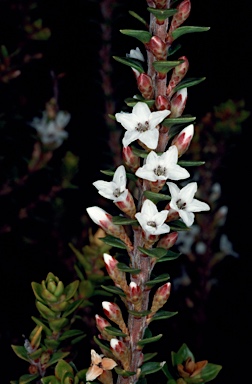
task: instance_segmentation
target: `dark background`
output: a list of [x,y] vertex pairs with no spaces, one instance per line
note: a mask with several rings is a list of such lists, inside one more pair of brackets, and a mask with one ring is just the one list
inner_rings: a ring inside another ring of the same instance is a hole
[[[60,105],[71,112],[72,117],[69,128],[68,148],[80,157],[79,172],[75,180],[79,190],[65,192],[63,196],[65,203],[63,219],[58,229],[63,239],[59,252],[58,241],[52,234],[55,212],[47,206],[39,206],[38,213],[45,220],[34,226],[32,220],[20,223],[16,218],[17,208],[36,187],[49,183],[47,175],[41,174],[39,180],[33,179],[26,189],[18,189],[10,201],[6,199],[1,200],[2,219],[12,223],[12,232],[1,235],[0,249],[1,317],[0,345],[2,358],[0,382],[4,384],[25,373],[26,365],[16,357],[10,348],[10,344],[20,343],[23,334],[28,334],[32,326],[31,315],[35,314],[34,299],[30,285],[31,281],[41,282],[50,270],[65,281],[72,280],[73,272],[70,266],[70,275],[66,260],[70,253],[67,247],[68,241],[75,241],[79,245],[86,240],[82,237],[83,223],[80,219],[80,213],[85,214],[85,208],[95,203],[95,197],[90,183],[100,177],[99,170],[110,163],[106,128],[103,120],[104,98],[100,82],[100,71],[102,66],[96,49],[101,45],[99,3],[84,1],[45,1],[38,2],[44,24],[50,27],[52,35],[47,43],[42,42],[40,49],[45,52],[44,59],[24,68],[20,79],[16,80],[10,92],[5,85],[1,86],[1,111],[13,112],[13,100],[17,100],[16,92],[22,93],[29,102],[21,109],[25,119],[29,119],[43,107],[51,92],[50,71],[51,67],[58,73],[65,72],[66,76],[60,84]],[[242,134],[238,137],[234,148],[230,149],[220,170],[220,174],[223,190],[223,201],[229,208],[226,231],[239,258],[227,258],[218,272],[219,285],[210,298],[207,309],[207,321],[203,331],[204,339],[196,350],[198,360],[209,359],[210,362],[223,365],[222,371],[214,382],[219,384],[248,382],[250,359],[248,353],[251,341],[251,286],[250,223],[250,200],[249,185],[250,175],[251,117],[243,124]],[[192,10],[187,25],[211,26],[208,32],[184,36],[181,40],[183,53],[188,57],[190,64],[190,77],[206,77],[205,81],[189,90],[186,112],[199,118],[214,106],[228,99],[245,100],[246,110],[251,110],[251,3],[247,0],[241,3],[226,1],[192,0]],[[139,28],[139,24],[126,12],[130,9],[145,15],[145,1],[120,1],[115,11],[112,26],[112,55],[123,56],[138,44],[129,37],[120,34],[119,29]],[[122,108],[124,98],[133,95],[136,90],[134,78],[129,68],[114,61],[112,77],[114,84],[117,111]],[[0,44],[7,42],[13,47],[18,36],[15,27],[18,21],[17,13],[8,10],[11,2],[1,0],[0,5],[3,11],[0,17]],[[184,328],[175,335],[168,331],[168,337],[174,350],[184,341],[193,349],[197,342],[191,337],[197,333],[192,323],[184,324],[182,313],[178,321]],[[14,126],[13,131],[19,138],[19,152],[31,148]],[[161,344],[161,355],[164,359],[166,344]],[[37,241],[24,244],[23,237]],[[7,154],[15,159],[16,152]],[[56,169],[58,164],[56,155],[55,163]]]

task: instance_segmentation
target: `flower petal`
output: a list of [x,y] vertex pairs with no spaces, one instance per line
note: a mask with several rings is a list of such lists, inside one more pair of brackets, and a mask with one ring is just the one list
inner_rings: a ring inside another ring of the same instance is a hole
[[159,133],[158,129],[154,128],[155,129],[149,130],[144,132],[139,135],[139,140],[149,148],[151,149],[155,149],[157,146],[159,137]]
[[94,380],[103,373],[103,369],[98,367],[97,365],[91,365],[93,366],[89,367],[88,371],[86,373],[86,381],[92,381]]
[[168,116],[171,112],[168,110],[164,110],[160,111],[156,111],[151,113],[151,118],[149,120],[149,125],[150,129],[152,129],[154,128]]
[[113,359],[104,357],[102,360],[102,366],[104,370],[112,370],[116,365],[117,367],[117,364]]

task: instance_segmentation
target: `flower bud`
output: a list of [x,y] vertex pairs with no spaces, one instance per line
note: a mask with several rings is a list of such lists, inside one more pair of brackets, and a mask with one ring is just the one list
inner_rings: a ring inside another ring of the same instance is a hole
[[184,22],[189,16],[191,9],[191,4],[190,0],[184,0],[176,7],[177,11],[177,13],[173,16],[167,37],[167,41],[168,41],[170,45],[173,41],[172,32],[176,29],[182,24],[184,23]]
[[142,73],[138,76],[137,81],[137,85],[139,90],[144,98],[148,100],[152,99],[154,95],[154,90],[151,77],[144,73]]
[[167,47],[166,43],[157,36],[153,36],[147,45],[147,49],[151,51],[158,61],[159,60],[166,60],[167,58]]
[[135,173],[136,171],[140,166],[140,158],[134,154],[130,146],[125,146],[127,147],[123,147],[122,154],[123,160],[125,164],[129,169]]
[[157,247],[161,247],[167,249],[167,250],[171,248],[176,242],[178,237],[178,232],[172,232],[165,235],[161,238],[157,244]]
[[106,332],[106,327],[111,326],[111,324],[105,319],[97,314],[95,316],[96,326],[100,333],[103,339],[110,341],[113,337],[112,335],[108,334],[107,330]]
[[170,107],[171,112],[170,117],[173,118],[180,117],[182,114],[185,108],[187,99],[187,88],[184,88],[175,93],[171,100],[171,109]]
[[182,156],[187,150],[191,142],[192,138],[194,134],[194,128],[193,124],[190,124],[181,131],[173,140],[171,144],[176,146],[178,150],[178,157]]
[[125,272],[120,271],[117,267],[118,261],[110,255],[106,253],[104,253],[103,256],[105,264],[106,269],[109,275],[114,282],[117,287],[121,288],[124,292],[128,292],[128,287],[127,283],[126,276]]
[[165,96],[161,95],[158,95],[156,98],[155,103],[155,107],[156,105],[157,110],[170,110],[170,103],[169,99]]
[[134,200],[130,192],[127,189],[127,194],[125,199],[124,200],[115,202],[115,205],[123,212],[128,216],[133,219],[134,219],[136,212],[136,208]]
[[122,331],[123,333],[128,334],[128,330],[124,321],[123,318],[121,311],[118,305],[117,304],[105,301],[103,301],[102,304],[103,309],[106,316],[115,323],[117,324]]
[[137,311],[141,311],[142,296],[142,292],[141,291],[140,286],[138,286],[135,282],[131,282],[129,285],[129,299],[134,305],[134,310]]
[[189,62],[186,56],[183,56],[179,57],[179,60],[183,60],[183,62],[175,67],[172,72],[172,74],[170,80],[168,84],[167,90],[166,92],[167,96],[171,96],[172,94],[172,92],[175,87],[185,76],[188,70],[189,66]]
[[149,321],[157,311],[164,306],[164,305],[167,301],[170,295],[171,285],[171,283],[167,283],[158,288],[153,298],[153,300],[151,308],[151,313],[148,317]]
[[122,365],[125,370],[129,370],[130,368],[130,352],[129,350],[123,342],[115,338],[112,338],[110,341],[110,346],[113,353],[116,358],[121,361]]

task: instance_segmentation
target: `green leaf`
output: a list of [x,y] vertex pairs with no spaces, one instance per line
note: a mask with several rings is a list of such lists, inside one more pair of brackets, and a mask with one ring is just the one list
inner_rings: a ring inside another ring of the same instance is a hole
[[168,52],[168,56],[170,56],[177,52],[182,46],[181,44],[174,44],[174,43],[169,47]]
[[175,260],[176,259],[180,256],[181,256],[181,253],[176,253],[172,251],[168,250],[165,256],[158,259],[157,262],[162,262]]
[[165,20],[169,17],[172,16],[177,13],[177,9],[160,9],[149,7],[148,6],[147,10],[154,15],[157,19],[161,21]]
[[161,201],[170,201],[171,199],[172,198],[168,195],[163,194],[159,193],[157,193],[149,191],[144,191],[144,196],[150,200],[154,203],[156,204]]
[[52,335],[52,331],[40,320],[33,316],[31,317],[34,322],[39,326],[42,326],[43,328],[44,333],[45,331],[46,336],[50,336]]
[[185,124],[190,123],[196,120],[196,117],[190,116],[180,116],[182,117],[172,118],[168,118],[163,120],[162,125],[168,127],[170,127],[177,124]]
[[110,353],[111,353],[110,346],[109,348],[109,343],[108,343],[104,341],[100,341],[100,339],[98,339],[95,335],[94,338],[95,343],[103,349],[109,352]]
[[136,374],[136,372],[128,371],[127,371],[116,366],[114,369],[117,374],[123,376],[123,377],[127,377],[132,376]]
[[59,378],[64,382],[63,378],[65,377],[66,373],[69,373],[73,375],[73,369],[70,364],[65,361],[66,360],[60,359],[57,364],[55,368],[55,375],[58,379]]
[[19,379],[18,383],[21,384],[26,384],[31,382],[37,379],[40,375],[38,374],[24,374],[26,375],[22,375]]
[[66,311],[63,312],[62,317],[66,317],[70,315],[73,312],[79,307],[80,307],[84,300],[84,298],[81,299],[77,300],[76,300],[68,306]]
[[142,347],[147,344],[155,342],[159,340],[160,340],[163,335],[164,334],[159,334],[159,335],[152,337],[140,340],[137,344]]
[[143,361],[144,362],[146,362],[150,360],[157,355],[157,352],[153,352],[155,353],[148,353],[144,354]]
[[49,349],[56,350],[57,350],[60,344],[61,343],[57,340],[51,339],[46,338],[44,341],[45,346]]
[[149,363],[144,363],[141,367],[141,372],[140,376],[144,376],[148,374],[154,373],[162,369],[164,362],[147,362]]
[[73,339],[72,339],[70,344],[73,345],[77,344],[78,343],[86,337],[86,334],[84,334],[80,336]]
[[52,330],[58,333],[65,327],[69,324],[69,320],[63,317],[60,318],[52,319],[49,321],[49,325]]
[[41,348],[36,349],[33,353],[32,351],[29,355],[29,356],[32,360],[36,360],[39,359],[42,354],[44,350]]
[[141,269],[131,268],[125,264],[120,262],[120,263],[117,264],[117,268],[122,271],[125,272],[127,272],[131,274],[139,274],[141,271]]
[[123,338],[127,336],[128,335],[124,333],[119,329],[112,326],[107,326],[106,328],[106,332],[111,335],[114,336],[123,337]]
[[[169,371],[167,363],[166,362],[162,368],[162,370],[167,378],[170,379],[174,380],[173,379],[173,377]],[[174,384],[176,384],[176,381],[174,381]],[[170,384],[170,381],[169,382]]]
[[152,36],[153,35],[149,32],[142,30],[135,30],[123,29],[125,30],[120,30],[121,33],[131,37],[133,37],[137,39],[143,43],[145,44],[149,42]]
[[22,359],[29,362],[30,361],[28,355],[26,348],[23,346],[11,345],[11,347],[17,356]]
[[222,366],[221,365],[211,364],[213,363],[208,363],[202,370],[200,373],[200,375],[204,382],[207,382],[213,380],[218,374],[222,368]]
[[136,225],[138,224],[137,220],[127,218],[120,216],[114,216],[112,220],[113,223],[117,225]]
[[185,343],[183,343],[177,353],[176,353],[172,351],[171,356],[172,360],[172,364],[174,367],[178,365],[178,364],[182,364],[186,359],[190,357],[195,363],[195,359],[193,354]]
[[186,230],[190,230],[190,227],[187,227],[183,221],[179,220],[175,220],[170,223],[169,224],[171,230],[176,231]]
[[54,364],[60,360],[61,359],[63,359],[70,354],[70,352],[66,352],[58,351],[54,353],[49,361],[46,365],[48,367]]
[[154,105],[155,101],[156,100],[147,100],[140,98],[128,98],[123,101],[128,105],[126,106],[133,107],[135,106],[137,102],[141,101],[146,103],[149,107],[152,107]]
[[183,26],[175,29],[172,33],[173,41],[177,39],[179,37],[185,34],[199,32],[201,32],[207,31],[211,28],[209,27],[188,26]]
[[206,79],[206,77],[201,77],[203,78],[191,78],[184,80],[183,80],[173,89],[173,93],[175,93],[179,90],[184,88],[188,88],[192,86],[196,85],[200,83]]
[[126,296],[124,292],[120,288],[113,286],[107,286],[101,285],[102,288],[107,291],[114,294],[118,294],[120,296],[124,296],[122,297]]
[[197,166],[204,165],[205,163],[205,161],[179,161],[178,163],[179,165],[184,167],[191,166]]
[[128,308],[128,313],[134,316],[134,317],[141,318],[139,317],[144,317],[151,313],[149,310],[142,311],[140,312],[132,310],[129,310]]
[[109,235],[101,238],[98,238],[104,242],[104,243],[109,245],[113,247],[116,247],[122,249],[127,249],[127,248],[125,244],[122,240],[119,239],[114,237],[114,236]]
[[138,20],[146,26],[147,26],[147,24],[145,20],[133,11],[129,11],[129,14]]
[[166,74],[167,73],[174,68],[180,64],[183,63],[183,60],[179,60],[175,61],[155,61],[153,62],[153,66],[154,68],[157,72]]
[[66,294],[65,301],[69,301],[75,294],[79,286],[79,280],[76,280],[74,281],[65,287],[64,292],[65,296]]
[[151,257],[159,258],[163,257],[167,254],[167,250],[163,248],[159,247],[150,249],[146,249],[142,247],[138,247],[138,248],[142,253],[147,255]]
[[143,73],[145,72],[142,66],[138,60],[126,57],[111,56],[115,59],[115,60],[121,63],[137,70],[138,72]]
[[42,377],[41,382],[43,384],[58,384],[60,383],[55,376],[48,376],[43,378]]
[[165,274],[162,274],[158,276],[152,280],[149,281],[144,285],[149,286],[153,286],[159,283],[166,281],[170,279],[170,275],[167,273],[163,273]]
[[46,302],[42,296],[41,294],[42,294],[43,289],[41,284],[34,282],[31,283],[31,284],[33,292],[37,300],[42,302],[42,303],[46,304]]
[[169,318],[174,316],[178,314],[178,312],[162,311],[164,310],[156,312],[152,318],[151,317],[151,321],[160,320],[168,319]]
[[66,340],[66,339],[81,335],[83,335],[83,331],[79,330],[70,329],[70,330],[65,331],[59,338],[58,340],[61,341]]

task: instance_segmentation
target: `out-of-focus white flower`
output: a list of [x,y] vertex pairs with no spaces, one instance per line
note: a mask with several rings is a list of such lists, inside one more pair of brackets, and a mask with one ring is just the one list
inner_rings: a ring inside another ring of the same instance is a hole
[[144,62],[145,60],[143,55],[140,49],[138,48],[140,47],[136,47],[136,49],[131,49],[129,55],[127,52],[126,57],[134,59],[137,59]]
[[208,211],[210,208],[208,204],[200,201],[194,198],[194,196],[197,191],[197,182],[192,182],[188,184],[180,190],[176,184],[171,182],[167,182],[171,195],[170,208],[178,212],[180,217],[189,228],[193,224],[195,215],[194,216],[194,212]]
[[35,117],[30,124],[33,128],[35,128],[39,136],[42,143],[46,146],[52,147],[52,149],[56,149],[62,144],[64,140],[68,138],[68,133],[64,129],[70,121],[71,116],[68,112],[62,111],[58,111],[53,119],[48,118],[47,111],[43,111],[41,118]]
[[156,125],[160,124],[171,112],[168,110],[157,111],[151,112],[151,111],[146,103],[142,102],[137,102],[132,110],[132,113],[124,112],[116,113],[115,116],[116,120],[126,129],[122,142],[124,147],[126,147],[132,142],[138,139],[150,149],[154,149],[157,147],[159,136],[159,132]]
[[150,200],[146,199],[143,204],[142,207],[141,212],[136,213],[135,217],[136,217],[142,228],[147,234],[154,235],[158,235],[170,232],[170,228],[165,222],[166,219],[168,214],[168,210],[163,210],[159,212],[155,204]]
[[153,151],[148,154],[145,164],[136,171],[136,176],[140,177],[147,180],[154,182],[158,180],[167,180],[165,179],[178,180],[188,178],[190,175],[188,171],[184,168],[177,164],[178,158],[178,152],[177,147],[174,145],[170,146],[168,150],[160,155]]
[[93,184],[98,190],[99,194],[108,199],[113,200],[113,202],[123,201],[126,199],[128,190],[126,188],[126,180],[127,182],[125,168],[122,164],[116,170],[113,177],[113,180],[110,182],[99,180],[93,183]]
[[232,243],[231,243],[226,234],[222,234],[220,238],[220,250],[226,255],[234,256],[235,257],[239,257],[239,255],[238,253],[234,251]]

